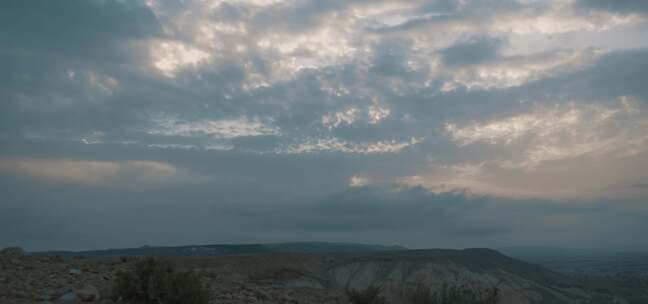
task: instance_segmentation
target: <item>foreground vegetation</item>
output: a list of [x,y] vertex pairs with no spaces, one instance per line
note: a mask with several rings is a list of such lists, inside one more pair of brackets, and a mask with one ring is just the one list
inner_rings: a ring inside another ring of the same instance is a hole
[[[406,296],[405,303],[416,304],[497,304],[500,296],[498,288],[490,288],[482,290],[476,290],[463,286],[452,286],[445,283],[439,291],[433,291],[428,287],[420,286],[415,289]],[[349,301],[353,304],[386,304],[387,302],[385,298],[381,296],[381,287],[372,285],[363,290],[351,289],[346,291]]]
[[349,289],[345,291],[349,299],[352,304],[387,304],[386,299],[380,295],[381,291],[382,291],[380,287],[375,285],[372,285],[367,288],[363,290],[353,289]]
[[497,304],[500,296],[498,288],[490,288],[482,290],[475,290],[467,287],[459,286],[451,286],[445,283],[439,291],[433,292],[428,287],[420,286],[413,292],[409,299],[411,304]]
[[204,287],[199,277],[193,273],[188,271],[178,271],[166,260],[155,258],[146,258],[135,263],[130,270],[117,273],[115,284],[113,288],[112,298],[116,301],[125,300],[130,302],[146,304],[204,304],[208,303],[209,297],[209,293]]

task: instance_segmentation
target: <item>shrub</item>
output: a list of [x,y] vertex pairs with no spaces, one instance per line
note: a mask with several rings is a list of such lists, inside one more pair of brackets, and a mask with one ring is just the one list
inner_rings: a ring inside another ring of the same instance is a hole
[[437,294],[432,292],[430,289],[422,286],[418,286],[410,296],[409,301],[412,304],[427,304],[436,303]]
[[370,286],[363,290],[351,289],[347,289],[346,292],[350,302],[353,304],[385,304],[386,302],[385,298],[380,295],[382,289],[378,286],[374,285],[370,285]]
[[112,296],[114,300],[125,300],[136,303],[153,304],[204,304],[208,302],[208,292],[203,286],[199,277],[191,272],[180,272],[176,271],[169,262],[161,259],[153,258],[146,258],[135,263],[129,271],[124,271],[117,274]]
[[462,286],[449,286],[448,284],[444,284],[438,292],[432,292],[428,287],[419,286],[411,295],[409,301],[412,304],[497,304],[499,300],[499,290],[496,288],[490,288],[478,291]]

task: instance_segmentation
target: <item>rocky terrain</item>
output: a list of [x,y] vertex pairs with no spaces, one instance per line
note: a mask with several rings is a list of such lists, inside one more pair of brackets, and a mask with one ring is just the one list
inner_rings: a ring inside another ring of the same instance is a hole
[[[604,291],[589,290],[577,281],[540,267],[513,259],[489,249],[467,249],[463,250],[418,250],[354,253],[260,253],[205,257],[171,257],[170,261],[178,268],[193,271],[200,275],[211,292],[211,303],[347,303],[344,288],[365,288],[371,284],[383,286],[383,293],[390,303],[400,303],[410,289],[421,284],[437,289],[444,283],[466,286],[477,289],[497,286],[501,292],[501,303],[647,303],[629,301],[611,289]],[[0,303],[113,303],[109,298],[110,288],[117,272],[128,268],[137,258],[133,257],[103,259],[87,258],[65,259],[57,256],[27,255],[19,248],[4,249],[0,255]]]

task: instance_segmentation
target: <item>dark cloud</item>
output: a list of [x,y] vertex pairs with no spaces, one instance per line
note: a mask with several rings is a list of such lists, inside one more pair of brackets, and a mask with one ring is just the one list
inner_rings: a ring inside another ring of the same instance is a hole
[[[134,1],[67,1],[63,3],[31,1],[7,1],[2,3],[0,13],[0,26],[5,29],[0,34],[0,53],[4,72],[0,77],[3,84],[0,88],[0,95],[4,101],[1,106],[3,136],[23,136],[27,133],[41,133],[56,136],[78,136],[79,129],[88,131],[113,129],[126,119],[132,117],[132,112],[120,110],[114,104],[108,105],[103,103],[108,97],[98,86],[108,87],[113,83],[137,82],[139,87],[146,87],[143,71],[135,67],[135,63],[140,63],[147,59],[147,50],[138,41],[161,36],[161,30],[155,16],[149,8]],[[59,134],[51,134],[48,130],[56,129]]]
[[498,52],[502,45],[502,41],[499,39],[488,37],[472,37],[472,38],[462,41],[442,50],[441,54],[443,61],[446,65],[452,66],[476,64],[495,59],[499,56]]
[[581,7],[614,12],[625,13],[648,13],[648,5],[645,1],[625,0],[579,0],[578,3]]
[[648,246],[636,242],[636,235],[627,234],[623,237],[606,238],[630,227],[639,231],[645,228],[646,212],[626,213],[622,210],[638,202],[583,202],[561,203],[545,201],[498,199],[487,197],[470,197],[461,192],[433,194],[419,188],[395,190],[375,187],[346,190],[319,198],[279,199],[262,191],[255,197],[246,199],[244,194],[259,191],[259,186],[223,182],[207,185],[184,185],[151,191],[120,192],[107,189],[101,190],[21,180],[2,176],[2,184],[11,186],[2,205],[1,225],[2,231],[11,232],[0,235],[1,245],[21,244],[29,249],[84,249],[111,246],[171,245],[176,244],[225,242],[229,243],[311,239],[361,242],[366,240],[420,247],[500,246],[514,244],[545,244],[589,247],[622,246]]
[[161,35],[161,30],[156,18],[149,8],[134,1],[118,1],[114,0],[104,1],[92,1],[73,0],[60,3],[35,1],[16,1],[11,0],[3,2],[0,14],[0,25],[4,29],[0,35],[4,50],[11,49],[30,53],[47,51],[52,52],[59,52],[81,56],[101,56],[94,59],[110,60],[113,50],[105,48],[123,39],[134,39]]
[[[474,199],[466,198],[462,192],[453,192],[438,194],[432,194],[421,188],[415,188],[398,191],[392,191],[384,188],[368,187],[363,187],[345,191],[319,200],[314,203],[303,203],[292,208],[294,215],[288,214],[290,220],[270,221],[261,225],[276,229],[292,229],[306,231],[325,231],[330,230],[353,231],[378,231],[391,230],[412,231],[416,230],[446,233],[449,238],[456,237],[470,237],[474,236],[489,237],[495,235],[508,233],[510,228],[505,224],[489,220],[485,217],[475,221],[470,220],[470,214],[474,212],[485,212],[494,203],[491,199],[485,198]],[[286,212],[281,209],[280,214]]]

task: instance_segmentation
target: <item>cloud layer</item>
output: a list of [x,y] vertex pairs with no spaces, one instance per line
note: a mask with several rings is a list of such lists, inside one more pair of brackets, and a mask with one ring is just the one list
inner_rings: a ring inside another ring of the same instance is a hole
[[[231,231],[240,221],[250,228],[240,235],[214,237],[213,241],[263,240],[249,236],[273,229],[268,239],[342,239],[341,231],[348,231],[350,239],[389,242],[383,232],[361,233],[364,222],[377,221],[390,228],[411,223],[408,232],[438,230],[457,234],[429,244],[412,236],[409,246],[465,246],[477,243],[466,231],[489,240],[513,244],[527,237],[522,234],[501,235],[520,229],[524,221],[492,226],[497,213],[531,216],[554,210],[559,214],[547,221],[571,231],[573,239],[588,237],[587,227],[611,235],[622,232],[607,222],[592,227],[573,223],[615,214],[621,227],[638,223],[634,208],[642,209],[648,195],[645,185],[648,181],[648,87],[648,9],[638,1],[570,0],[540,1],[421,1],[195,0],[182,2],[159,0],[37,2],[16,0],[0,3],[0,101],[0,185],[14,188],[11,198],[0,203],[0,210],[53,220],[46,197],[32,194],[59,188],[68,190],[57,201],[94,200],[115,221],[122,206],[99,196],[134,195],[130,203],[146,205],[168,200],[167,187],[185,195],[172,196],[182,208],[218,210],[208,213],[224,221],[221,228]],[[415,218],[418,212],[446,212],[453,200],[471,211],[439,226],[428,226],[422,221],[399,221],[386,215]],[[341,197],[361,213],[375,200],[377,213],[335,221],[342,213],[319,218],[314,208],[345,210],[336,200]],[[22,231],[24,241],[38,248],[43,235],[38,224],[14,223],[11,229]],[[564,243],[568,239],[552,240],[535,227],[528,233],[543,243]],[[253,216],[259,210],[276,212],[278,226]],[[161,210],[158,218],[181,224],[192,223],[192,212],[172,220]],[[71,246],[96,246],[61,232]],[[82,208],[65,219],[73,222],[91,212]],[[0,246],[23,239],[0,234]],[[144,231],[131,242],[141,241],[151,235]],[[495,209],[482,210],[482,199]],[[223,210],[236,213],[229,221]],[[205,234],[194,239],[212,241]]]

